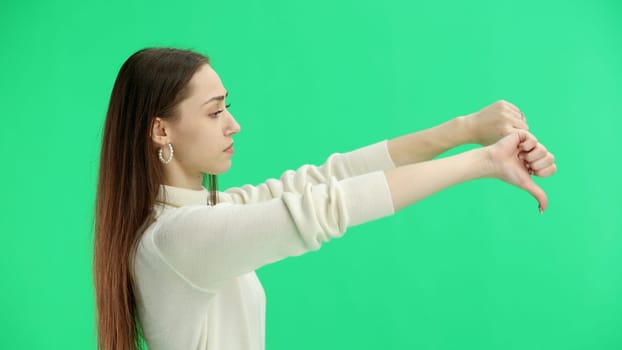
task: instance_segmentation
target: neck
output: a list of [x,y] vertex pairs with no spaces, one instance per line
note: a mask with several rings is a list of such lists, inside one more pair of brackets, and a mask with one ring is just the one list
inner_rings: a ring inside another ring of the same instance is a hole
[[165,177],[164,184],[170,186],[195,190],[201,190],[203,187],[203,174],[200,172],[184,172],[177,162],[172,162],[169,164],[165,165]]

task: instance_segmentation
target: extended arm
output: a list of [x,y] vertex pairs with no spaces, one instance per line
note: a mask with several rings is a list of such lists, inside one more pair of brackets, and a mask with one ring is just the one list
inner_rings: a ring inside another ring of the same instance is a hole
[[525,118],[516,106],[506,101],[500,100],[476,112],[462,116],[456,117],[440,125],[427,129],[388,140],[388,150],[393,161],[397,167],[429,160],[450,149],[460,145],[473,143],[486,146],[494,143],[504,137],[519,130],[528,130]]
[[402,166],[385,172],[394,208],[397,211],[445,188],[470,180],[485,177],[497,178],[525,190],[534,196],[538,202],[540,211],[544,212],[548,203],[547,197],[543,190],[535,184],[531,178],[531,174],[543,177],[549,176],[556,172],[553,155],[548,152],[544,146],[540,144],[534,136],[525,131],[521,131],[505,137],[494,145],[469,151],[450,157]]
[[378,142],[344,153],[332,153],[322,166],[306,164],[297,169],[284,172],[279,179],[269,179],[264,183],[254,186],[249,184],[239,187],[230,188],[220,194],[225,202],[244,204],[256,203],[276,198],[287,192],[300,193],[306,184],[326,183],[332,176],[339,180],[379,170],[383,171],[406,165],[429,160],[451,148],[467,143],[490,144],[513,132],[528,129],[523,116],[514,105],[505,101],[499,101],[476,112],[455,118],[438,126],[392,139]]

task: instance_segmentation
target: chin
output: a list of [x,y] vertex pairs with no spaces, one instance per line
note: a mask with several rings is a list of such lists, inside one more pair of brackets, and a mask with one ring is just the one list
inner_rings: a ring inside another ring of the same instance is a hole
[[230,160],[227,164],[222,166],[223,167],[208,169],[210,170],[205,171],[206,174],[221,175],[227,172],[231,167],[231,163]]

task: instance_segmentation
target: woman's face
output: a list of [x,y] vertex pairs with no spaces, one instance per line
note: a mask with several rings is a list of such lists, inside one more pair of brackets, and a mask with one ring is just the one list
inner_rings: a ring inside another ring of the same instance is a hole
[[[226,108],[226,97],[227,93],[218,75],[209,65],[205,63],[194,75],[189,82],[190,96],[181,102],[178,107],[179,116],[174,122],[163,121],[168,137],[167,142],[173,143],[174,151],[174,160],[182,177],[198,177],[200,173],[213,174],[222,174],[230,168],[233,148],[224,151],[233,144],[232,136],[240,131],[240,126]],[[168,156],[168,148],[162,146],[165,160]]]

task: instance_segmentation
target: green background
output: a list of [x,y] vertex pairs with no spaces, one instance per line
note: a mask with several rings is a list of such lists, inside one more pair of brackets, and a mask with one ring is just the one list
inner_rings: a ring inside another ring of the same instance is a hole
[[[95,345],[94,302],[91,272],[93,208],[102,128],[111,87],[123,60],[145,46],[169,46],[193,49],[209,55],[230,94],[231,110],[241,125],[232,170],[219,178],[221,188],[258,183],[306,163],[321,164],[332,152],[342,152],[432,126],[479,109],[503,98],[525,111],[531,130],[555,156],[559,171],[553,177],[535,180],[549,193],[550,209],[541,216],[531,195],[496,180],[481,180],[453,187],[391,216],[349,229],[345,237],[326,243],[320,250],[263,267],[257,271],[267,293],[267,350],[292,349],[622,349],[622,242],[619,137],[622,126],[622,3],[618,1],[396,1],[177,1],[10,1],[0,2],[0,98],[2,102],[0,141],[2,160],[0,349],[93,349]],[[473,148],[469,144],[449,153]]]

